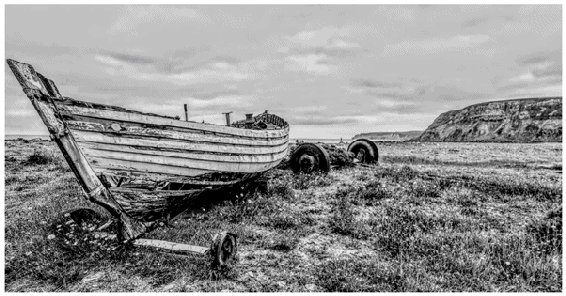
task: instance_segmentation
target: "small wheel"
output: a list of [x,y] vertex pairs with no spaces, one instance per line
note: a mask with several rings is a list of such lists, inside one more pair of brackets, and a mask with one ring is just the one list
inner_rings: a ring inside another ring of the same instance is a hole
[[325,149],[321,145],[313,143],[302,143],[295,150],[292,155],[290,159],[290,164],[292,169],[294,173],[301,173],[299,172],[307,173],[318,172],[318,171],[326,173],[330,170],[330,157]]
[[235,260],[236,255],[237,251],[237,242],[236,235],[227,232],[223,232],[214,236],[211,246],[211,253],[213,262],[213,266],[223,267],[232,264]]
[[378,158],[377,151],[377,146],[371,141],[364,139],[360,139],[350,143],[347,149],[348,152],[352,152],[358,160],[363,163],[370,163]]

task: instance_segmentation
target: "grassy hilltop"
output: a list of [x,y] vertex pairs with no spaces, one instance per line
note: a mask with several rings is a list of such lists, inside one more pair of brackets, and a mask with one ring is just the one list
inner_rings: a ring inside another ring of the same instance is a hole
[[378,143],[381,159],[378,165],[361,165],[332,171],[327,175],[294,175],[288,170],[275,169],[268,173],[266,186],[254,193],[225,197],[225,201],[196,208],[170,225],[150,233],[145,237],[207,246],[212,234],[226,229],[239,235],[239,262],[232,268],[217,272],[212,272],[205,258],[194,256],[175,256],[144,248],[124,249],[102,238],[77,231],[75,240],[65,244],[56,235],[61,226],[61,212],[79,207],[89,207],[102,211],[84,200],[81,190],[54,143],[48,142],[5,141],[5,290],[10,291],[122,291],[177,291],[376,291],[562,291],[562,143],[518,144],[474,143],[420,143],[408,142]]

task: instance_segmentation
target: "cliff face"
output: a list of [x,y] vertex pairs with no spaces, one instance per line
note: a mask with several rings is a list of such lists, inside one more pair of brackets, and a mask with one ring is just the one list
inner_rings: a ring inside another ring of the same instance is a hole
[[523,99],[489,102],[473,105],[460,110],[450,111],[441,114],[425,131],[417,140],[422,141],[485,141],[508,142],[525,142],[562,141],[562,97],[554,97],[550,98],[543,98]]

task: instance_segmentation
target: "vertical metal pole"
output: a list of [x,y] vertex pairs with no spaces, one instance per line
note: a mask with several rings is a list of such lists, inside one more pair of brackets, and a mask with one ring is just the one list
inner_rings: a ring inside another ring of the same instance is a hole
[[187,104],[184,104],[185,118],[187,122],[188,120],[188,108]]
[[230,113],[232,113],[232,111],[228,112],[224,112],[221,114],[225,114],[226,118],[226,126],[230,126]]

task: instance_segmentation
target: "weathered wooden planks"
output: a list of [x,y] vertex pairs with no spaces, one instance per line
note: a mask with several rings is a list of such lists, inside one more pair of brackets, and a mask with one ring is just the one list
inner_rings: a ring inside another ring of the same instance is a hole
[[216,162],[205,160],[195,160],[179,159],[167,157],[140,155],[118,152],[102,152],[94,150],[85,153],[85,155],[97,172],[102,172],[106,169],[146,172],[166,173],[178,175],[195,176],[202,173],[217,171],[218,172],[262,172],[271,168],[280,162],[276,161],[265,163],[238,163]]
[[155,156],[165,158],[171,158],[173,164],[181,165],[186,160],[188,164],[193,160],[201,160],[213,162],[230,163],[270,163],[278,160],[285,156],[287,152],[284,148],[281,152],[267,153],[261,155],[239,154],[217,153],[204,153],[200,151],[185,150],[181,151],[171,151],[143,146],[133,146],[109,144],[91,143],[80,143],[79,145],[83,150],[85,155],[94,156],[114,156],[132,154],[147,157]]
[[166,118],[124,111],[108,110],[104,110],[59,104],[58,105],[59,110],[63,112],[67,112],[71,114],[95,118],[108,119],[116,121],[155,125],[176,127],[191,130],[197,130],[235,136],[242,136],[254,138],[264,138],[285,137],[288,133],[288,127],[278,130],[251,130],[228,126],[222,126],[189,122]]
[[190,143],[174,141],[159,141],[144,139],[138,139],[109,137],[102,142],[99,138],[96,141],[84,140],[93,138],[80,134],[76,134],[76,138],[80,146],[90,149],[120,150],[120,147],[129,147],[141,153],[149,153],[144,150],[155,150],[167,152],[219,155],[246,155],[253,156],[278,155],[287,151],[287,144],[275,147],[256,148],[248,147],[243,147],[232,145],[215,145],[195,143]]
[[210,250],[208,248],[192,245],[176,243],[166,241],[150,239],[138,239],[133,242],[134,245],[138,246],[155,247],[153,248],[165,249],[173,252],[180,253],[194,253],[204,255]]
[[229,138],[220,138],[213,135],[202,135],[187,133],[182,133],[169,131],[159,134],[163,137],[156,137],[151,131],[147,132],[141,131],[137,133],[124,131],[118,132],[101,132],[83,129],[78,129],[74,126],[71,126],[72,133],[79,142],[108,143],[123,145],[157,147],[161,148],[193,150],[223,153],[256,154],[272,153],[275,151],[279,151],[287,146],[287,140],[281,140],[270,142],[274,145],[258,145],[252,141]]
[[46,95],[50,95],[46,87],[37,74],[33,67],[29,64],[24,63],[20,63],[14,60],[6,59],[8,64],[15,76],[18,81],[24,90],[27,89],[31,89],[36,90],[40,93]]
[[116,187],[119,181],[121,186],[147,188],[162,188],[172,183],[181,184],[185,184],[201,186],[220,186],[231,185],[253,177],[260,173],[233,173],[209,172],[195,176],[175,175],[176,174],[148,172],[150,173],[130,171],[105,169],[102,175],[113,180],[114,187]]

